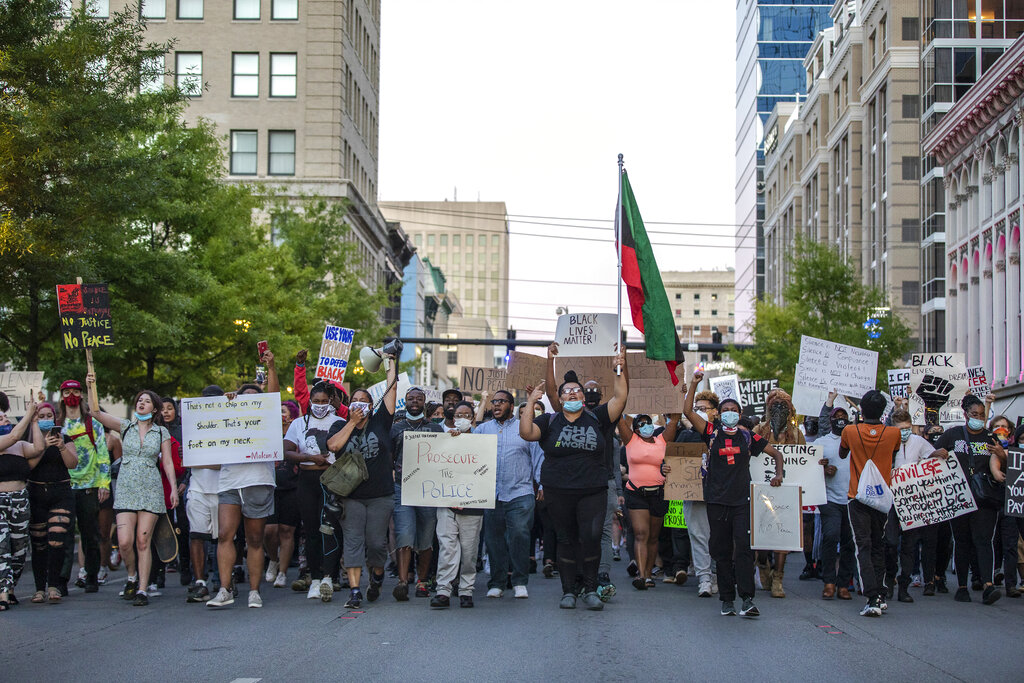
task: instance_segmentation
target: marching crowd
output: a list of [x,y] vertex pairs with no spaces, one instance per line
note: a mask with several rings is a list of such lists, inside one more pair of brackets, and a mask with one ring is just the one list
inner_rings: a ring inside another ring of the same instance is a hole
[[[477,574],[488,562],[487,598],[527,598],[530,573],[561,581],[559,608],[601,610],[616,592],[609,571],[625,546],[633,590],[651,590],[660,580],[682,586],[694,574],[699,597],[719,596],[722,615],[759,616],[754,600],[757,585],[783,599],[786,552],[753,551],[750,546],[750,459],[765,452],[775,463],[774,487],[783,483],[783,457],[773,444],[820,443],[828,502],[804,513],[804,579],[821,580],[823,600],[865,597],[862,616],[881,616],[892,599],[911,604],[910,587],[923,587],[923,596],[948,593],[947,572],[952,558],[956,601],[969,602],[976,592],[984,604],[1022,595],[1024,518],[1002,515],[1001,503],[1008,449],[1024,437],[1006,416],[993,416],[986,402],[970,394],[963,399],[964,425],[915,427],[903,401],[887,416],[885,395],[873,390],[859,399],[857,412],[834,406],[835,394],[799,428],[791,399],[781,388],[769,393],[763,421],[752,419],[737,400],[699,390],[701,371],[680,386],[682,414],[626,415],[630,375],[623,352],[609,397],[597,383],[570,372],[556,381],[552,343],[545,376],[518,406],[511,391],[500,390],[476,403],[454,388],[443,392],[441,403],[428,403],[423,388],[407,389],[403,410],[396,412],[397,365],[389,362],[387,390],[376,402],[365,388],[351,392],[327,380],[308,386],[305,350],[295,358],[294,399],[281,404],[283,461],[183,468],[181,458],[181,427],[176,400],[140,390],[128,420],[89,407],[84,395],[95,377],[62,382],[55,403],[28,401],[25,418],[12,425],[7,396],[0,397],[0,612],[17,605],[16,588],[30,556],[35,591],[30,602],[58,604],[67,598],[71,579],[87,593],[96,593],[122,561],[129,575],[118,596],[140,607],[164,590],[168,571],[177,571],[189,602],[226,609],[248,584],[247,606],[262,607],[261,585],[303,592],[311,600],[330,602],[343,590],[347,609],[380,600],[390,578],[392,599],[425,598],[431,608],[473,607]],[[402,505],[403,442],[407,431],[497,436],[496,506],[492,509],[415,507]],[[992,488],[985,497],[971,484],[979,508],[948,522],[902,532],[894,510],[881,511],[858,499],[860,477],[874,468],[889,485],[893,469],[930,458],[956,458],[965,474]],[[684,501],[685,528],[665,528],[666,443],[704,443],[703,501]],[[265,351],[266,385],[245,384],[230,392],[211,384],[201,395],[235,397],[280,390],[273,352]],[[166,518],[184,543],[174,563],[163,563],[152,542],[158,526]],[[339,463],[354,463],[358,474],[341,496],[330,484]]]

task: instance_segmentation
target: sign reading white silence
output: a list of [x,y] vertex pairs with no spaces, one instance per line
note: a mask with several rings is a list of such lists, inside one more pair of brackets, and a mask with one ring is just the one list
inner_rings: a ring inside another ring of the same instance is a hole
[[7,412],[8,417],[20,418],[25,415],[27,398],[37,399],[44,380],[44,371],[9,371],[0,373],[0,391],[7,395],[11,407]]
[[186,398],[181,400],[182,444],[182,457],[184,467],[275,461],[283,460],[283,443],[281,431],[281,402],[279,393],[243,394],[231,402],[225,396]]
[[[824,505],[827,501],[823,466],[818,464],[823,457],[823,449],[821,445],[808,444],[804,445],[772,444],[783,454],[784,464],[784,483],[799,485],[802,490],[802,502],[803,506]],[[755,458],[751,458],[749,463],[751,480],[756,483],[769,483],[775,475],[775,460],[765,452]]]
[[590,357],[615,356],[618,339],[618,319],[615,314],[605,313],[573,313],[559,316],[556,327],[555,340],[558,344],[558,355],[562,357],[586,356]]
[[950,520],[954,518],[975,511],[977,507],[965,476],[956,457],[950,457],[945,460],[934,458],[927,458],[916,463],[895,469],[892,474],[891,487],[896,512],[903,530],[921,527]]
[[407,431],[404,435],[402,473],[402,505],[410,506],[491,509],[495,508],[496,492],[497,435],[474,434],[468,433],[455,436],[445,433]]

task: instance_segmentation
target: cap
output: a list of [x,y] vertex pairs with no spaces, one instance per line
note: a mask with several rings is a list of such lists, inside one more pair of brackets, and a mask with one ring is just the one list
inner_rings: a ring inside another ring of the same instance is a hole
[[76,380],[70,379],[65,381],[60,385],[60,390],[69,389],[77,389],[81,390],[83,388],[81,383]]
[[442,401],[450,394],[454,394],[457,398],[457,400],[462,400],[463,396],[462,392],[456,389],[453,388],[445,390],[442,394]]
[[210,385],[201,390],[201,396],[206,397],[222,396],[225,393],[222,388],[217,385]]

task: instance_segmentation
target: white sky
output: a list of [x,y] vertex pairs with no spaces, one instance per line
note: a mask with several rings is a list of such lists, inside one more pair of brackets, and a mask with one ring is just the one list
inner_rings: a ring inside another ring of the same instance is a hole
[[[734,265],[735,16],[730,3],[709,14],[709,6],[674,0],[545,0],[384,0],[382,9],[379,200],[452,200],[456,187],[459,200],[505,201],[510,215],[607,219],[599,230],[510,222],[510,322],[522,338],[552,338],[557,305],[567,306],[574,312],[615,311],[616,258],[612,240],[617,154],[623,153],[630,180],[662,270],[722,268]],[[598,239],[608,242],[516,236],[516,232]],[[655,225],[655,220],[695,225]],[[564,220],[520,219],[565,224]]]

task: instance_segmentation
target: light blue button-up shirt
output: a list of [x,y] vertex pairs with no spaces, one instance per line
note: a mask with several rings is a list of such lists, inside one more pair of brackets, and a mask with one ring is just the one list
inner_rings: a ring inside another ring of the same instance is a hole
[[476,426],[473,432],[479,434],[497,434],[497,460],[496,487],[497,499],[502,502],[507,502],[521,496],[534,494],[533,482],[539,479],[540,464],[543,458],[543,453],[538,443],[525,441],[519,434],[519,420],[509,419],[501,423],[493,419]]

